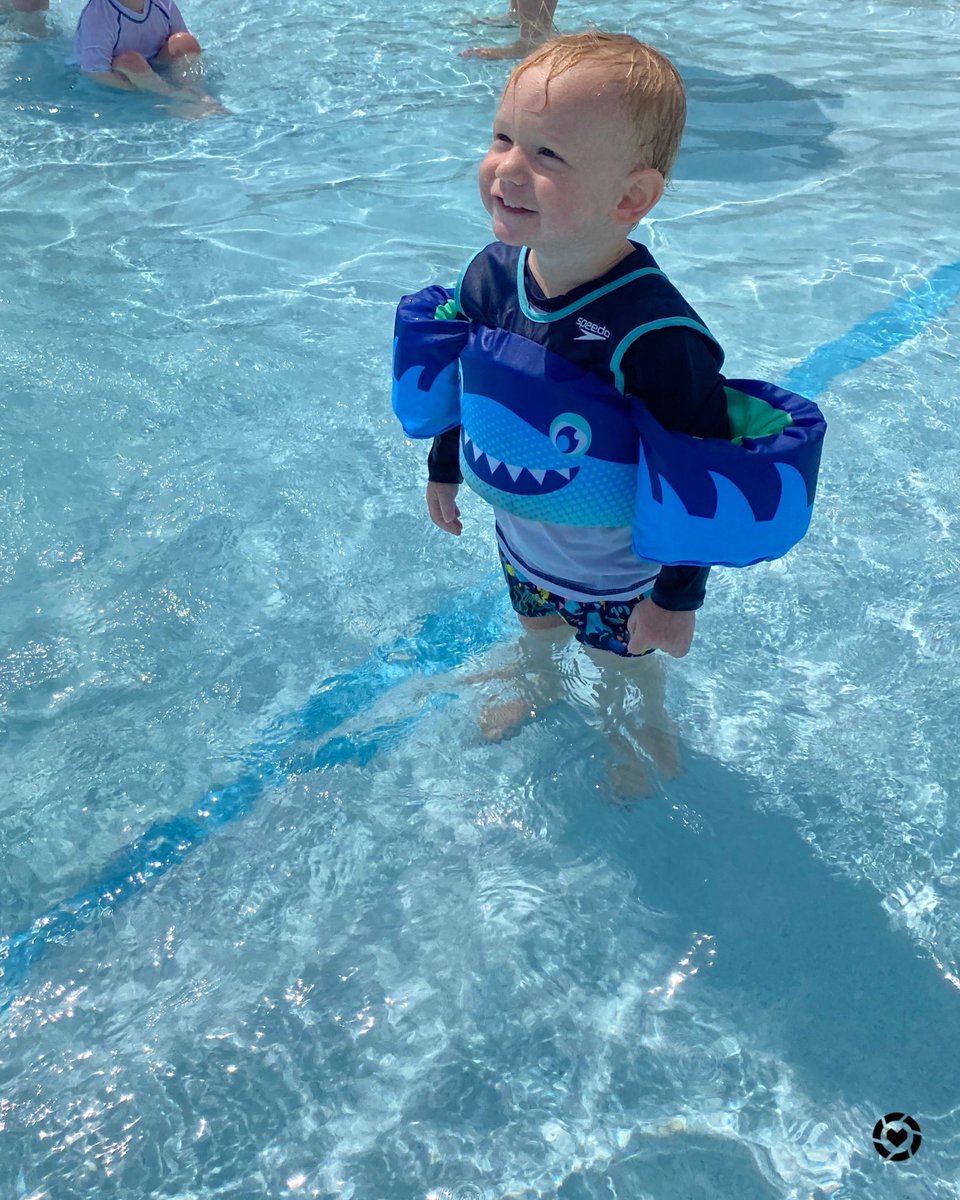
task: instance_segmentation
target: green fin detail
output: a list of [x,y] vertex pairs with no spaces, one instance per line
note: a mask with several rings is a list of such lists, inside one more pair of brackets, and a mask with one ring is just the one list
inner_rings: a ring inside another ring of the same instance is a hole
[[462,319],[457,307],[455,299],[451,298],[442,305],[438,306],[434,315],[434,320],[451,320]]
[[743,438],[759,439],[777,435],[785,428],[793,423],[789,414],[768,404],[764,401],[731,388],[725,388],[731,434],[731,442],[741,445]]

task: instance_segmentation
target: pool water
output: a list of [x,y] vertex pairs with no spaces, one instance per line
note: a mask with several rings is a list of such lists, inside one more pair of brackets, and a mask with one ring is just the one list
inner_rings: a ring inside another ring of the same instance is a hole
[[[508,35],[471,24],[470,9],[313,4],[292,13],[249,3],[184,6],[229,119],[182,121],[151,99],[103,92],[62,67],[81,4],[53,2],[45,40],[25,39],[0,17],[0,773],[0,933],[7,956],[0,992],[0,1196],[34,1200],[312,1196],[383,1200],[628,1197],[632,1200],[947,1200],[960,1181],[960,824],[955,736],[958,721],[957,312],[951,293],[915,327],[871,341],[861,329],[956,261],[958,11],[943,4],[859,0],[831,9],[761,0],[734,5],[649,3],[631,30],[671,54],[689,83],[689,124],[675,182],[641,234],[725,346],[731,375],[805,376],[831,424],[810,535],[782,562],[714,574],[691,656],[667,665],[667,706],[681,733],[682,773],[643,802],[614,798],[607,771],[617,716],[600,707],[595,667],[569,648],[557,655],[563,696],[514,739],[489,745],[477,733],[485,686],[469,678],[508,665],[517,637],[496,581],[491,523],[479,502],[463,496],[464,537],[444,538],[423,512],[423,447],[405,442],[388,407],[392,311],[401,293],[453,278],[489,234],[474,182],[505,68],[456,58],[461,46]],[[909,1112],[924,1134],[916,1158],[884,1162],[870,1140],[878,1117]],[[564,3],[561,25],[622,28],[622,5]],[[818,347],[844,345],[855,369],[824,370]]]

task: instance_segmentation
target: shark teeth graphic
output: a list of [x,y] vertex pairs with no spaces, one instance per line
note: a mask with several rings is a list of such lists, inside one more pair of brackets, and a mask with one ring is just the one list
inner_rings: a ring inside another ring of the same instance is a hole
[[544,495],[556,491],[572,482],[579,472],[579,467],[535,469],[504,462],[481,450],[462,430],[462,443],[466,465],[480,481],[504,492],[517,495]]

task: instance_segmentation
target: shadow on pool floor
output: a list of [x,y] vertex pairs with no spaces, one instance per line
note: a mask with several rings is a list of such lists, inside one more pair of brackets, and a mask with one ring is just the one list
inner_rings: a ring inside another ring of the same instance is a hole
[[[835,1102],[839,1096],[881,1115],[890,1111],[949,1111],[956,1102],[956,1081],[960,1076],[960,995],[906,934],[891,929],[874,887],[831,870],[800,837],[790,818],[757,809],[749,781],[709,757],[687,754],[685,775],[669,785],[668,799],[637,805],[630,820],[615,820],[601,850],[635,879],[635,895],[644,905],[666,913],[687,936],[691,930],[709,931],[718,950],[705,984],[713,993],[728,991],[734,1015],[741,996],[748,1012],[762,1014],[798,1083],[814,1101]],[[585,814],[576,835],[597,843],[596,812]],[[703,832],[695,832],[677,809],[695,813]]]

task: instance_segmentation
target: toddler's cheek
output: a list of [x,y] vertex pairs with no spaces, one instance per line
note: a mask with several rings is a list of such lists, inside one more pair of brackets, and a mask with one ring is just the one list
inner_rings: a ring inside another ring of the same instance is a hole
[[483,203],[488,212],[492,211],[492,195],[491,190],[494,177],[492,171],[486,171],[481,167],[478,178],[480,195]]

